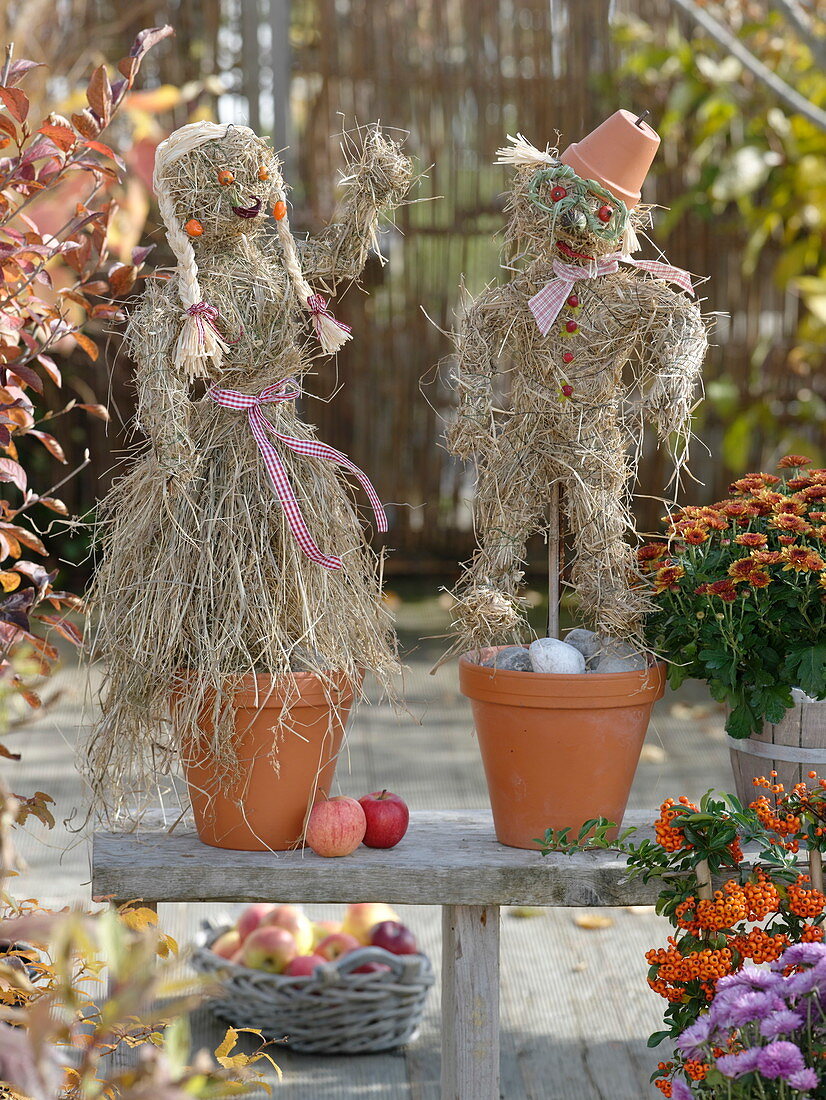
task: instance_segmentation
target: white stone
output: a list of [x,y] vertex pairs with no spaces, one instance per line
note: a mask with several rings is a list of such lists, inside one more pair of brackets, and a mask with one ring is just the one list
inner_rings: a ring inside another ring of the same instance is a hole
[[571,674],[585,673],[586,669],[584,656],[579,650],[563,641],[551,638],[541,638],[533,642],[529,648],[529,653],[533,670],[538,673]]

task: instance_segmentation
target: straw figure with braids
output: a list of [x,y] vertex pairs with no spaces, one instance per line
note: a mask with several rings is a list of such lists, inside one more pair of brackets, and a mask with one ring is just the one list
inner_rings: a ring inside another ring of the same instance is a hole
[[[633,584],[635,567],[629,499],[646,420],[654,425],[660,441],[673,443],[677,468],[685,461],[691,418],[707,341],[706,328],[687,273],[663,263],[631,259],[639,246],[633,229],[645,221],[638,208],[639,189],[659,140],[653,130],[621,111],[587,138],[562,153],[537,149],[520,136],[498,155],[515,173],[507,204],[508,282],[491,287],[470,304],[457,337],[459,409],[447,439],[449,449],[462,459],[477,458],[478,478],[475,508],[479,547],[456,587],[455,651],[518,639],[526,626],[520,596],[526,541],[534,532],[547,530],[553,485],[564,486],[563,509],[573,546],[571,577],[583,619],[601,635],[640,643],[646,600]],[[611,146],[600,151],[591,140],[611,123]],[[642,142],[643,169],[625,167],[631,151]],[[495,377],[501,372],[507,381],[509,400],[505,409]]]
[[[228,701],[244,674],[266,674],[282,686],[297,669],[326,676],[334,669],[358,689],[363,669],[372,670],[385,688],[396,669],[395,642],[381,599],[378,560],[365,541],[356,493],[369,497],[376,529],[386,529],[383,510],[367,477],[343,455],[322,443],[296,413],[302,378],[319,356],[336,351],[351,333],[334,318],[324,295],[357,278],[376,239],[379,215],[402,201],[410,185],[411,163],[376,127],[367,130],[355,164],[348,166],[344,199],[334,221],[311,242],[296,240],[291,233],[280,163],[268,144],[248,128],[202,122],[183,126],[158,148],[154,179],[159,207],[178,266],[169,280],[151,279],[127,330],[127,342],[137,368],[138,424],[149,441],[126,474],[115,484],[102,506],[101,561],[90,600],[97,619],[90,647],[105,665],[101,715],[88,746],[88,769],[103,804],[113,805],[124,790],[142,790],[170,766],[207,706],[210,712],[210,748],[229,784],[237,768],[232,742],[233,718]],[[276,233],[264,233],[268,217],[274,217]]]

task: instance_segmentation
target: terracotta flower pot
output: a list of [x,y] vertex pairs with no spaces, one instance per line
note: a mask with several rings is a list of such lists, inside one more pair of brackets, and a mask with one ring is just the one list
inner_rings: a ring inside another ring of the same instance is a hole
[[[353,699],[353,687],[343,674],[331,673],[326,685],[313,673],[295,673],[293,688],[270,691],[271,678],[263,675],[245,677],[234,698],[237,755],[242,768],[238,780],[223,790],[214,757],[209,751],[207,737],[183,745],[183,763],[199,839],[208,845],[231,850],[288,850],[301,841],[306,815],[315,801],[328,795]],[[212,722],[205,710],[200,724],[208,737]]]
[[459,661],[460,690],[470,699],[487,780],[497,838],[504,845],[532,849],[548,827],[577,829],[588,819],[603,816],[620,826],[654,702],[664,694],[665,666],[657,665],[646,671],[608,674],[553,675],[495,669],[472,662],[466,654]]

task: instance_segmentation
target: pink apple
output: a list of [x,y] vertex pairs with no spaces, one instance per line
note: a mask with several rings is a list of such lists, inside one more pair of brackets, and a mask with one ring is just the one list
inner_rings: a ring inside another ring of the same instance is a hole
[[418,950],[416,940],[413,934],[406,926],[396,921],[384,921],[373,927],[371,935],[371,944],[397,955],[416,954]]
[[313,938],[312,923],[300,908],[292,905],[278,905],[265,915],[259,927],[267,927],[272,926],[279,927],[289,932],[293,937],[299,956],[309,953],[313,945]]
[[211,946],[212,952],[221,957],[227,959],[231,959],[241,946],[241,938],[237,929],[233,928],[225,932],[214,941]]
[[317,945],[314,951],[328,961],[333,961],[341,956],[361,947],[361,943],[351,935],[340,932],[328,936]]
[[257,929],[266,915],[275,907],[271,904],[257,903],[246,907],[241,914],[236,924],[236,928],[242,942],[248,937],[250,933]]
[[398,844],[405,834],[409,823],[409,810],[403,799],[385,789],[379,792],[373,792],[358,799],[365,813],[367,825],[363,843],[372,848],[391,848]]
[[366,828],[366,819],[363,809],[357,801],[344,795],[319,802],[311,809],[306,830],[305,839],[308,846],[318,855],[326,857],[339,857],[349,855],[361,844]]
[[384,921],[399,921],[398,916],[391,907],[383,903],[355,903],[348,906],[342,926],[342,932],[352,935],[363,945],[369,945],[371,929],[377,924]]
[[309,954],[296,957],[288,964],[283,973],[287,976],[294,977],[300,977],[311,976],[317,967],[326,963],[327,961],[323,956],[316,954]]
[[240,952],[243,965],[255,969],[277,974],[282,972],[298,953],[293,937],[284,929],[272,926],[258,928],[250,934],[244,942]]
[[320,942],[328,936],[341,931],[341,921],[323,920],[312,923],[313,937],[312,949],[315,949]]

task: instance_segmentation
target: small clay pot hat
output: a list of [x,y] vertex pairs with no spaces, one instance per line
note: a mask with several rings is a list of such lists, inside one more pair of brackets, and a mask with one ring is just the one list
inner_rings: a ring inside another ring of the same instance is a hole
[[580,141],[572,144],[560,155],[560,161],[572,168],[581,178],[595,180],[631,209],[640,201],[642,185],[660,144],[660,136],[643,120],[639,120],[630,112],[620,109]]

